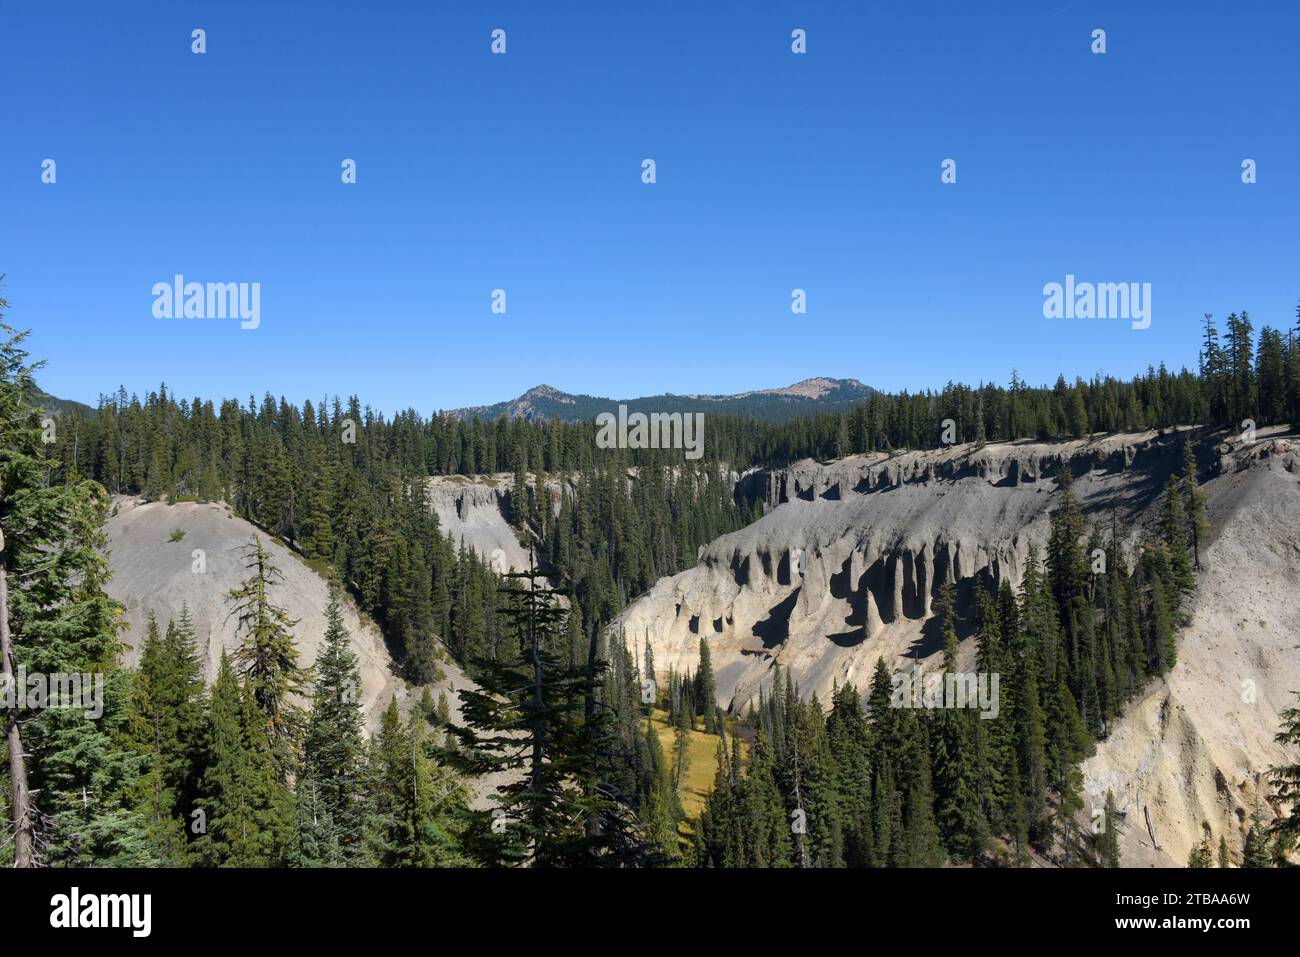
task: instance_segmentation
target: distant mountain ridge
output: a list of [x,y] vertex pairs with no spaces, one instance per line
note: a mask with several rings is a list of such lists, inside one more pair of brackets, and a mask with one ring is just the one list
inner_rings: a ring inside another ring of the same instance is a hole
[[[630,412],[702,412],[718,415],[730,415],[777,422],[814,414],[848,411],[877,391],[855,379],[812,377],[782,388],[757,389],[734,394],[661,394],[628,399],[618,399],[565,392],[546,384],[536,386],[514,399],[489,405],[444,410],[442,414],[465,420],[474,418],[493,420],[502,417],[549,421],[556,416],[566,422],[592,421],[602,412],[616,412],[619,405],[625,405]],[[95,409],[86,404],[53,396],[38,388],[32,399],[37,406],[55,417],[75,411],[86,416],[95,415]]]
[[515,399],[490,405],[446,410],[444,414],[463,419],[477,418],[491,420],[504,416],[532,421],[559,418],[564,422],[593,421],[601,412],[616,411],[618,404],[626,405],[630,412],[699,412],[743,416],[772,421],[782,421],[810,414],[846,411],[868,398],[875,390],[855,379],[816,377],[803,380],[783,388],[761,389],[728,395],[695,394],[689,395],[664,394],[628,399],[617,399],[567,393],[545,384],[530,389]]
[[45,392],[38,386],[34,392],[29,398],[37,407],[51,415],[57,417],[68,413],[75,412],[85,415],[93,415],[95,411],[91,406],[72,400],[59,398]]

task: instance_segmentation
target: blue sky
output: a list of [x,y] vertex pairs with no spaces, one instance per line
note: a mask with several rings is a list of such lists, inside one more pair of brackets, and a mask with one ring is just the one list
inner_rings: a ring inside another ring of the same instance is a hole
[[[120,385],[142,393],[163,381],[185,397],[356,394],[379,409],[433,409],[505,400],[542,381],[573,391],[622,397],[661,392],[732,392],[829,374],[892,389],[1007,378],[1013,365],[1032,383],[1103,371],[1129,376],[1151,363],[1194,364],[1200,315],[1247,309],[1257,325],[1293,323],[1300,286],[1300,17],[1293,2],[1172,2],[618,3],[0,3],[0,257],[11,324],[32,329],[31,351],[50,360],[41,382],[52,393],[89,402]],[[1041,287],[1070,273],[1082,280],[1151,282],[1153,325],[1141,332],[1118,320],[1045,320]],[[261,282],[261,325],[153,318],[151,287],[178,272],[195,281]],[[808,314],[791,314],[791,289],[807,290]],[[490,54],[490,31],[507,30],[507,54]],[[790,31],[807,30],[808,53],[790,53]],[[490,313],[492,289],[506,289],[508,314]],[[357,161],[358,184],[340,183],[342,159]],[[1241,184],[1242,159],[1258,162],[1258,183]],[[957,160],[957,184],[939,182],[943,159]],[[1107,53],[1090,53],[1092,29],[1107,30]],[[57,160],[57,184],[41,184],[43,159]],[[193,28],[207,30],[207,53],[190,52]],[[642,159],[657,161],[657,183],[640,182]]]

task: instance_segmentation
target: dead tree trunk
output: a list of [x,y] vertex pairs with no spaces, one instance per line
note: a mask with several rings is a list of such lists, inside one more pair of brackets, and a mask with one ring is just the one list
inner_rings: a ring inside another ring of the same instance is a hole
[[[15,854],[15,867],[33,867],[33,833],[27,773],[17,711],[15,694],[15,707],[6,711],[6,732],[11,782]],[[0,529],[0,671],[5,689],[16,688],[16,673],[9,624],[9,605],[7,583],[7,572],[4,566],[5,546],[3,531]]]
[[1153,847],[1157,851],[1163,850],[1158,842],[1154,825],[1149,811],[1149,807],[1144,804],[1144,811],[1146,822]]

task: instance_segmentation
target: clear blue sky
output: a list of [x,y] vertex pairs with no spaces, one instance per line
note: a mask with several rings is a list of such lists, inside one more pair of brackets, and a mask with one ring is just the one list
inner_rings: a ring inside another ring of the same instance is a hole
[[[379,409],[434,409],[502,400],[538,383],[615,398],[659,392],[731,392],[829,374],[892,389],[938,387],[948,380],[1006,380],[1013,364],[1033,383],[1102,370],[1128,376],[1152,363],[1194,364],[1199,316],[1248,309],[1257,324],[1291,324],[1300,288],[1300,14],[1293,2],[722,2],[24,3],[0,0],[0,258],[12,324],[33,328],[32,351],[49,359],[45,388],[86,402],[119,386],[143,393],[164,381],[184,397],[356,394]],[[1127,322],[1043,319],[1041,287],[1070,273],[1082,279],[1153,283],[1153,326],[1134,332]],[[151,286],[179,272],[191,280],[261,282],[262,325],[153,319]],[[807,289],[808,315],[791,315],[790,289]],[[489,32],[507,29],[508,54],[491,55]],[[790,53],[792,28],[808,30],[808,54]],[[358,185],[340,184],[342,159],[358,161]],[[190,53],[192,28],[207,29],[207,54]],[[1258,184],[1240,183],[1242,159],[1258,161]],[[958,161],[957,185],[939,183],[944,158]],[[40,183],[42,159],[57,160],[58,184]],[[490,314],[490,291],[508,294],[508,315]],[[1107,54],[1090,53],[1092,28],[1107,30]],[[659,182],[642,185],[640,162],[655,158]]]

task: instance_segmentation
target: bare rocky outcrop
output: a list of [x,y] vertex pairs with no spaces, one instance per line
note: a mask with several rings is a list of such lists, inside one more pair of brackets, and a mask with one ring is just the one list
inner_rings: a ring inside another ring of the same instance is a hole
[[[107,526],[112,574],[107,586],[108,594],[123,604],[129,665],[137,662],[151,611],[164,629],[169,619],[179,618],[183,604],[190,610],[207,681],[214,681],[222,650],[233,653],[240,641],[225,594],[247,576],[243,550],[258,533],[282,575],[272,596],[298,622],[293,631],[302,666],[313,665],[323,644],[328,593],[327,582],[286,546],[232,514],[224,504],[142,502],[134,498],[115,499]],[[371,731],[378,727],[379,715],[394,695],[405,709],[413,693],[395,671],[392,658],[378,627],[348,599],[342,609],[361,674],[360,698]],[[434,696],[445,690],[454,714],[460,705],[456,690],[472,684],[448,656],[440,665],[446,676],[430,688]],[[170,539],[177,529],[184,534],[177,542]]]
[[[1275,740],[1282,710],[1295,705],[1300,683],[1300,462],[1296,440],[1263,432],[1253,441],[1234,440],[1218,447],[1219,461],[1206,487],[1212,529],[1188,626],[1179,636],[1178,662],[1164,681],[1155,682],[1133,703],[1084,766],[1084,785],[1091,806],[1103,807],[1106,790],[1113,790],[1127,825],[1120,830],[1124,860],[1130,863],[1184,865],[1206,822],[1215,842],[1224,834],[1234,859],[1240,860],[1244,836],[1261,778],[1270,766],[1293,760]],[[1160,849],[1157,854],[1144,821],[1149,813]]]
[[[826,464],[806,460],[784,469],[754,470],[739,477],[738,494],[768,507],[764,518],[705,547],[698,566],[659,582],[610,627],[634,645],[651,644],[658,668],[695,669],[701,636],[709,642],[721,705],[742,710],[771,679],[775,662],[792,671],[802,693],[827,702],[835,685],[851,682],[864,689],[878,657],[895,667],[941,654],[941,641],[931,614],[940,586],[955,582],[960,610],[968,612],[977,578],[1019,586],[1031,548],[1045,550],[1058,475],[1067,468],[1088,522],[1117,528],[1131,546],[1151,520],[1162,483],[1180,461],[1184,434],[1146,432],[1063,442],[1024,442],[958,446],[940,451],[853,456]],[[1135,701],[1085,767],[1086,792],[1098,808],[1111,788],[1127,813],[1121,832],[1129,864],[1184,862],[1204,819],[1240,853],[1242,823],[1257,775],[1280,756],[1272,740],[1281,710],[1300,688],[1300,503],[1296,443],[1273,432],[1214,446],[1195,433],[1214,532],[1202,550],[1201,588],[1174,672]],[[1149,809],[1163,850],[1150,847],[1143,811]],[[963,632],[962,659],[973,658],[973,644]]]
[[1069,468],[1082,509],[1095,521],[1109,521],[1112,511],[1124,536],[1138,533],[1131,519],[1151,503],[1179,457],[1183,435],[1150,432],[1062,442],[1026,442],[955,446],[944,450],[858,455],[827,463],[805,460],[786,468],[747,472],[738,479],[738,495],[766,506],[764,518],[705,547],[698,566],[660,582],[621,616],[614,628],[639,643],[649,640],[660,667],[695,668],[701,635],[710,641],[721,703],[742,707],[768,679],[773,660],[793,670],[803,692],[826,700],[834,685],[852,681],[862,688],[878,657],[926,659],[939,651],[939,635],[929,624],[934,601],[944,583],[955,583],[960,605],[971,602],[976,577],[1019,585],[1031,548],[1045,549],[1057,474]]
[[[437,476],[429,478],[426,485],[426,500],[430,509],[436,514],[443,533],[449,535],[454,544],[471,549],[500,573],[524,571],[528,566],[528,551],[508,519],[509,494],[514,482],[512,473],[497,473],[492,475],[470,477],[458,476]],[[573,481],[548,478],[545,483],[554,510],[558,510],[562,495],[574,495]],[[537,477],[530,473],[525,478],[530,489],[536,487]]]
[[[528,566],[526,539],[510,524],[510,494],[514,480],[512,473],[501,472],[488,475],[470,476],[433,476],[426,481],[426,500],[430,509],[437,515],[443,533],[449,535],[454,544],[471,549],[500,573],[524,571]],[[571,472],[563,475],[545,474],[544,487],[549,496],[553,515],[558,515],[563,498],[576,499],[581,473]],[[637,469],[630,466],[625,474],[628,488],[637,480]],[[724,468],[722,480],[734,484],[742,477]],[[526,472],[525,480],[532,495],[539,476]],[[675,479],[681,475],[678,470],[671,475]]]

